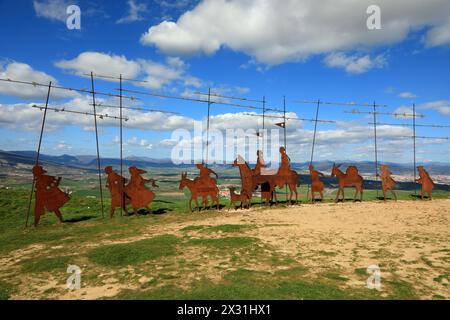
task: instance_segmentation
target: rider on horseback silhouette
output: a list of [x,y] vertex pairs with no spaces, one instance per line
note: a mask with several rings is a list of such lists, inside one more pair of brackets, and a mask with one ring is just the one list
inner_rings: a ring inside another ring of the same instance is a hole
[[288,176],[291,174],[290,163],[290,159],[286,152],[285,147],[280,147],[279,152],[280,150],[281,158],[281,164],[279,169],[277,175],[282,176]]
[[[218,176],[212,169],[205,167],[203,163],[199,164],[196,164],[197,169],[199,169],[199,177],[195,178],[194,182],[195,181],[204,181],[207,185],[215,188],[217,186],[217,182]],[[215,179],[210,176],[212,174],[216,175],[216,179]]]

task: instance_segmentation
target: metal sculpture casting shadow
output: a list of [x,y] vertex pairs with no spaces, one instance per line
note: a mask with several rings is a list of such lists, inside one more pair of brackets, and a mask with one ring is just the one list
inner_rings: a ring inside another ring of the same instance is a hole
[[251,197],[246,193],[248,192],[244,190],[239,194],[235,192],[236,188],[234,187],[229,187],[230,195],[230,205],[228,210],[230,210],[232,206],[234,206],[236,202],[240,202],[240,207],[242,210],[244,206],[245,207],[250,210],[251,204]]
[[331,177],[338,177],[338,182],[339,188],[336,197],[335,202],[338,202],[340,194],[342,194],[342,201],[345,202],[344,187],[354,187],[356,190],[354,198],[354,202],[356,202],[358,193],[360,193],[360,200],[362,203],[363,197],[363,178],[359,174],[358,170],[356,166],[349,166],[344,174],[339,168],[341,165],[336,166],[334,163],[333,165]]
[[[141,175],[147,173],[147,172],[134,166],[129,168],[129,172],[131,176],[129,183],[125,187],[125,194],[129,196],[133,211],[136,216],[139,209],[143,208],[147,209],[151,213],[152,211],[150,206],[155,197],[155,195],[151,190],[146,187],[146,183],[152,183],[152,187],[158,187],[156,184],[156,180],[143,178]],[[120,199],[119,204],[120,206]]]
[[435,185],[428,173],[423,166],[419,166],[418,169],[420,178],[416,180],[420,185],[421,183],[421,199],[424,200],[424,197],[425,193],[428,194],[429,200],[432,200],[432,192],[435,186]]
[[34,226],[36,227],[39,223],[41,216],[45,215],[46,210],[55,213],[60,223],[64,222],[60,209],[71,199],[68,195],[58,188],[62,177],[57,177],[45,175],[46,172],[41,165],[35,165],[32,170],[35,181],[35,195],[34,218]]
[[211,174],[217,175],[214,171],[206,167],[202,164],[197,164],[196,166],[200,171],[200,175],[193,180],[187,179],[187,172],[181,174],[181,179],[179,189],[182,190],[187,187],[190,191],[191,195],[189,202],[189,209],[192,213],[192,201],[195,201],[196,207],[200,212],[200,207],[198,202],[198,198],[201,197],[202,199],[202,203],[205,210],[208,204],[208,199],[211,198],[211,206],[216,205],[217,209],[220,209],[219,204],[219,190],[217,186],[217,180],[209,176]]
[[381,175],[377,175],[380,176],[382,181],[382,189],[384,200],[385,202],[387,199],[387,191],[391,191],[393,195],[395,200],[397,201],[397,195],[395,191],[394,190],[397,184],[397,182],[391,177],[392,173],[387,165],[381,165]]
[[318,171],[316,171],[313,165],[310,165],[309,168],[311,180],[311,202],[314,203],[315,201],[315,193],[320,193],[322,203],[324,199],[324,193],[323,195],[324,188],[324,184],[320,179],[321,176],[324,177],[324,174]]
[[107,174],[107,178],[106,187],[110,190],[111,199],[110,218],[113,218],[116,208],[122,208],[127,216],[128,214],[127,205],[131,204],[131,199],[125,191],[127,179],[117,173],[113,170],[112,166],[107,166],[105,169],[105,173]]
[[[276,188],[282,188],[288,185],[290,193],[286,198],[286,203],[292,203],[294,194],[295,194],[295,203],[297,203],[298,199],[297,187],[300,185],[299,180],[299,176],[297,172],[290,169],[290,160],[286,153],[285,148],[281,146],[280,150],[281,158],[282,159],[280,168],[276,171],[267,170],[263,158],[262,151],[257,152],[258,159],[254,170],[251,170],[247,162],[240,156],[233,162],[233,167],[239,167],[241,176],[242,186],[241,190],[249,195],[251,202],[252,193],[260,187],[262,190],[262,198],[267,206],[273,198],[277,204]],[[263,188],[265,185],[269,189]]]

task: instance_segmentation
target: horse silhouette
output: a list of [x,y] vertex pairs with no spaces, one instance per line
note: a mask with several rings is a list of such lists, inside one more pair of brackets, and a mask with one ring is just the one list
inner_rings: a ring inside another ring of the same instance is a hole
[[360,194],[360,200],[362,203],[363,195],[363,178],[359,174],[358,170],[356,166],[349,166],[346,171],[346,173],[344,173],[338,168],[342,165],[335,166],[337,165],[333,164],[332,173],[332,177],[338,177],[338,182],[339,188],[336,197],[335,202],[338,202],[340,194],[342,194],[343,200],[341,201],[345,201],[344,188],[347,187],[353,187],[356,189],[354,198],[354,202],[356,202],[358,191]]
[[198,201],[198,197],[202,197],[202,203],[206,209],[208,201],[208,197],[211,197],[212,206],[216,205],[217,209],[220,209],[219,204],[219,190],[217,187],[217,185],[213,187],[209,184],[209,182],[202,179],[191,180],[187,178],[187,172],[181,174],[181,179],[179,189],[182,190],[187,187],[190,191],[191,195],[189,202],[189,208],[192,213],[192,201],[196,201],[195,202],[199,212],[200,208]]
[[251,202],[250,197],[246,192],[247,191],[241,191],[241,193],[239,194],[235,192],[236,188],[234,187],[229,187],[230,195],[230,206],[228,210],[237,202],[240,202],[240,208],[243,209],[244,205],[248,210],[251,206]]
[[310,165],[309,168],[311,180],[311,200],[313,204],[315,201],[315,193],[320,193],[321,197],[321,201],[323,201],[324,197],[323,193],[324,189],[324,183],[320,180],[320,176],[324,177],[324,174],[318,171],[316,171],[313,165]]

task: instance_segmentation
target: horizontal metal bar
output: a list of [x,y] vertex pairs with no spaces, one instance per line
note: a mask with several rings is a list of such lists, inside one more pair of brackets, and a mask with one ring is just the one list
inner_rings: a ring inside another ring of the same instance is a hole
[[[94,72],[93,77],[100,78],[108,79],[119,80],[134,82],[147,83],[148,83],[148,81],[135,79],[123,78],[111,76],[95,74]],[[91,76],[90,72],[89,74],[86,73],[82,75],[86,76],[91,77]]]
[[[263,114],[258,114],[244,113],[244,115],[252,116],[257,117],[273,118],[277,119],[281,119],[303,121],[316,122],[316,120],[314,119],[297,118],[293,118],[280,116],[266,115],[268,114],[262,115]],[[328,120],[317,120],[317,122],[324,123],[336,123],[336,121]]]
[[[438,128],[450,128],[450,126],[442,125],[423,124],[408,124],[404,123],[398,124],[388,123],[378,122],[375,124],[380,125],[384,125],[397,126],[412,127],[416,126],[417,127],[421,127]],[[374,125],[373,121],[372,123],[367,123],[373,125]]]
[[421,114],[414,114],[401,113],[377,112],[365,112],[357,110],[353,110],[349,111],[350,110],[345,110],[344,113],[353,114],[366,114],[375,115],[373,114],[380,115],[387,115],[400,116],[409,117],[414,118],[412,117],[421,118],[425,118],[425,116]]
[[[223,102],[219,101],[209,101],[207,100],[190,98],[175,96],[166,95],[154,93],[140,91],[127,89],[122,89],[122,91],[131,93],[144,95],[162,98],[167,99],[171,99],[187,101],[206,103],[230,106],[241,108],[252,109],[260,110],[273,111],[278,111],[278,110],[260,107],[253,106],[251,105],[244,105],[232,103]],[[118,90],[120,89],[116,89],[114,90]]]
[[[73,110],[67,110],[64,108],[47,107],[47,110],[51,110],[57,112],[63,112],[77,114],[92,116],[94,116],[94,113],[85,112]],[[105,118],[109,118],[117,120],[122,120],[120,119],[127,121],[130,119],[126,118],[122,118],[114,116],[111,116],[107,114],[96,114],[96,118],[97,117],[101,119]],[[33,105],[30,107],[35,108],[41,110],[41,111],[46,109],[45,106],[41,106]]]
[[345,106],[354,106],[373,107],[387,107],[387,105],[371,104],[363,104],[355,103],[349,102],[351,103],[334,102],[314,101],[308,101],[304,100],[306,101],[291,101],[291,102],[299,104],[315,104],[319,103],[322,105],[326,105]]
[[[100,95],[114,97],[120,97],[120,95],[116,94],[100,92],[96,91],[92,92],[91,90],[83,89],[79,89],[75,88],[58,86],[52,85],[52,89],[58,89],[62,90],[78,92],[91,94],[93,93],[97,95]],[[48,87],[48,84],[43,84],[41,83],[24,81],[8,79],[4,79],[0,78],[0,81],[29,85],[36,86],[44,87]],[[131,100],[138,100],[140,99],[136,97],[126,96],[122,96],[122,98],[123,98]]]
[[239,100],[252,102],[263,103],[265,102],[262,100],[248,99],[250,98],[237,97],[221,95],[216,93],[209,93],[211,94],[200,92],[195,92],[195,94],[206,96],[211,95],[209,96],[217,97],[234,100]]
[[[130,110],[134,110],[141,111],[165,113],[169,114],[180,115],[180,113],[176,112],[162,110],[156,109],[151,109],[139,107],[130,107],[111,105],[100,103],[94,105],[97,107],[110,108],[121,109],[119,108]],[[92,102],[90,105],[91,106],[93,106]]]

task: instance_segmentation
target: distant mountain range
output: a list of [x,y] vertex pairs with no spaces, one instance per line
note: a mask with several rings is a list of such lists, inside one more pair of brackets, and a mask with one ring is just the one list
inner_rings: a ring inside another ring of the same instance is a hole
[[[96,156],[84,155],[77,156],[67,155],[54,156],[41,154],[40,159],[41,163],[47,163],[53,165],[58,165],[81,169],[92,170],[97,168],[97,160]],[[0,167],[15,167],[20,164],[23,165],[33,165],[37,154],[35,151],[0,151]],[[129,166],[134,165],[140,167],[190,167],[193,165],[183,165],[181,166],[173,164],[170,159],[156,159],[152,158],[131,156],[123,159],[123,166]],[[368,161],[357,161],[344,160],[335,162],[341,164],[344,169],[350,165],[356,165],[361,173],[373,173],[374,169],[374,162]],[[450,175],[450,164],[433,162],[426,164],[427,169],[434,174]],[[398,175],[407,174],[411,174],[413,168],[412,164],[385,163],[391,167],[391,171]],[[319,161],[314,163],[316,170],[323,171],[329,171],[333,165],[334,161]],[[120,165],[120,159],[114,158],[101,158],[101,163],[103,167],[110,165],[115,166]],[[302,163],[293,163],[291,166],[297,170],[302,171],[308,171],[309,161]]]

